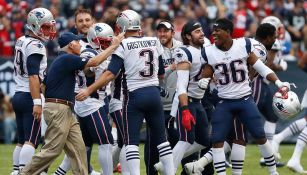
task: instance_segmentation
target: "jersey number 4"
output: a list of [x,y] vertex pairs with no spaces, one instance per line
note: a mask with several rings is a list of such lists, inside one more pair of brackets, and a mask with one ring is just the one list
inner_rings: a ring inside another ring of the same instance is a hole
[[154,65],[153,60],[154,62],[153,52],[152,50],[146,49],[147,50],[143,50],[139,53],[139,57],[142,59],[143,59],[147,60],[145,62],[145,66],[146,68],[141,71],[139,71],[140,75],[140,76],[148,78],[146,77],[152,77],[154,72]]
[[237,67],[237,65],[241,65],[243,64],[242,60],[235,60],[227,64],[223,63],[215,65],[215,69],[221,70],[220,71],[221,75],[225,76],[224,77],[223,79],[219,79],[219,84],[222,85],[226,85],[231,82],[231,78],[233,82],[238,83],[245,81],[246,77],[245,72],[244,70]]
[[16,75],[18,74],[22,76],[25,75],[24,65],[23,56],[22,52],[20,50],[16,50],[14,65],[15,76]]

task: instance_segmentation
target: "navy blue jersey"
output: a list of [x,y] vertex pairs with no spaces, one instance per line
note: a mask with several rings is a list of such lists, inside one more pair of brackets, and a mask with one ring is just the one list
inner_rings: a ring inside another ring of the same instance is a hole
[[74,102],[74,89],[76,81],[75,76],[76,71],[79,70],[83,70],[88,60],[75,55],[69,54],[62,52],[62,54],[55,59],[51,65],[48,71],[48,73],[46,79],[46,92],[45,97],[48,98],[56,98]]

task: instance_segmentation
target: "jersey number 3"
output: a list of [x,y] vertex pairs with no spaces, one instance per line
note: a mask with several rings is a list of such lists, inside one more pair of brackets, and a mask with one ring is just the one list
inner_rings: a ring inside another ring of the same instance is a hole
[[224,63],[215,65],[215,69],[218,69],[222,72],[220,72],[224,77],[223,79],[219,79],[219,84],[222,85],[226,85],[231,82],[231,78],[233,82],[238,83],[245,81],[246,77],[245,75],[245,71],[242,69],[240,69],[236,66],[243,64],[242,60],[235,60],[231,62],[230,63],[229,65]]
[[139,53],[139,57],[142,59],[145,59],[145,69],[144,69],[138,73],[140,73],[140,76],[145,77],[149,77],[153,76],[154,70],[154,65],[153,60],[154,62],[153,52],[152,50],[146,49],[147,50],[143,50]]

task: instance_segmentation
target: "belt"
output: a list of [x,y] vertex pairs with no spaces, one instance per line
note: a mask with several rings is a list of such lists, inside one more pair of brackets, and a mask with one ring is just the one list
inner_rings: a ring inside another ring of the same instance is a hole
[[201,101],[201,99],[197,99],[192,97],[188,97],[188,102],[193,102],[200,103]]
[[46,98],[45,101],[46,102],[58,103],[66,105],[72,108],[74,107],[74,103],[71,102],[66,100],[54,98]]

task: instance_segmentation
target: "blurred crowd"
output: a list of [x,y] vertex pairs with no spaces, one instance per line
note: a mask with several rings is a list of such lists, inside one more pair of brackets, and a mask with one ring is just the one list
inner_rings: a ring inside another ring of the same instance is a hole
[[[15,40],[24,34],[27,14],[31,9],[38,7],[43,7],[47,8],[52,12],[57,23],[57,29],[59,33],[66,31],[76,32],[75,29],[74,12],[79,8],[86,8],[91,9],[93,14],[98,22],[104,22],[114,26],[118,12],[127,9],[132,9],[138,12],[142,15],[143,29],[143,33],[148,36],[154,36],[156,24],[163,19],[167,19],[173,22],[175,29],[177,39],[180,39],[180,31],[185,22],[191,19],[197,19],[202,25],[206,37],[211,38],[211,26],[216,19],[222,17],[226,17],[233,20],[235,28],[233,34],[234,38],[245,36],[248,37],[253,37],[257,27],[261,20],[266,16],[273,15],[279,18],[285,26],[285,30],[288,31],[285,37],[289,37],[291,43],[286,43],[284,52],[290,53],[296,57],[300,57],[307,44],[307,29],[306,25],[307,17],[307,1],[301,0],[128,0],[38,0],[30,0],[26,1],[18,0],[0,0],[0,57],[12,58],[14,45]],[[55,40],[47,43],[48,53],[51,57],[57,54],[58,47]]]

